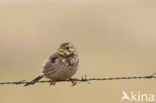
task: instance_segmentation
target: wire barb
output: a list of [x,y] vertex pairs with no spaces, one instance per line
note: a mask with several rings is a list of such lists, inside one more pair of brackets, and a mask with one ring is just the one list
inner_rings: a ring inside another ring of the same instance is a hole
[[[86,83],[91,84],[90,81],[98,81],[113,80],[118,80],[133,79],[156,79],[156,73],[151,74],[153,75],[141,76],[136,76],[122,77],[117,77],[103,78],[87,78],[87,77],[86,73],[85,75],[81,77],[81,79],[76,80],[80,82],[80,83],[83,82],[88,82]],[[21,81],[9,82],[0,82],[0,85],[9,84],[14,84],[18,85],[22,84],[31,83],[24,80]],[[58,82],[69,82],[72,80],[58,80],[60,81],[55,81]],[[51,81],[39,81],[36,83],[48,83]]]
[[88,82],[86,83],[91,84],[89,81],[89,79],[87,79],[87,75],[85,74],[84,78],[83,75],[79,81],[79,83],[84,82]]

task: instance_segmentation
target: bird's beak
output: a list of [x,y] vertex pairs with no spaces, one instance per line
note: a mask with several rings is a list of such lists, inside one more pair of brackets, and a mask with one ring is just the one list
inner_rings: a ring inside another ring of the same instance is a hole
[[57,49],[60,51],[58,52],[64,52],[64,49],[62,48]]

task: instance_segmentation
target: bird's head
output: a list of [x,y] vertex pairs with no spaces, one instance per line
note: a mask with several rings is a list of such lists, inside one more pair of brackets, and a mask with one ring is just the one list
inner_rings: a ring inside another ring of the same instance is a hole
[[76,55],[77,55],[77,53],[76,49],[73,44],[69,42],[64,42],[66,43],[62,43],[58,49],[58,53],[62,56]]

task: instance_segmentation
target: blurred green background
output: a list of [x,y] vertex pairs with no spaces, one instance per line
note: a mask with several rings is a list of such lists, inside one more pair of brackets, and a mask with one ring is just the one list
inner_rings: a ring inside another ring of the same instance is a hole
[[[98,0],[66,0],[52,0],[54,1],[47,0],[41,1],[34,0],[30,1],[22,0],[1,0],[0,3],[0,82],[11,81],[26,80],[28,81],[35,77],[39,72],[42,64],[58,47],[62,42],[71,41],[76,47],[79,52],[80,62],[79,70],[75,76],[79,78],[85,74],[87,74],[88,78],[97,77],[107,77],[130,76],[140,76],[149,75],[156,72],[156,3],[152,0],[112,0],[110,1],[106,0],[102,1]],[[91,82],[91,85],[85,83],[81,83],[73,87],[68,82],[58,83],[54,86],[50,86],[46,83],[33,85],[34,86],[23,87],[23,85],[0,85],[0,102],[3,103],[67,103],[131,103],[128,101],[121,101],[122,93],[123,90],[130,94],[130,91],[145,93],[152,93],[156,95],[156,79],[151,79],[149,80],[145,79],[143,80],[134,80],[100,81]],[[47,80],[45,77],[43,80]]]

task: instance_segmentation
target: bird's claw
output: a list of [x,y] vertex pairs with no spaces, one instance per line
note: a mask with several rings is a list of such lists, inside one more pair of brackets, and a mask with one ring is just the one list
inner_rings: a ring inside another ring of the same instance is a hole
[[78,79],[76,78],[70,78],[70,79],[72,82],[72,86],[75,86],[77,83]]
[[50,86],[52,86],[53,84],[53,87],[56,83],[54,79],[50,79]]

